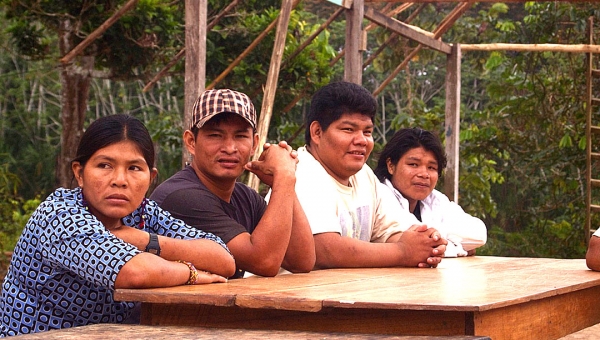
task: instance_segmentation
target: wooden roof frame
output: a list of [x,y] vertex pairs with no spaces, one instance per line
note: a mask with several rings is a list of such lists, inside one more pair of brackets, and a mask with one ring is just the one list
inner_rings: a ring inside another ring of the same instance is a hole
[[[402,36],[418,43],[417,47],[399,64],[373,93],[376,97],[385,88],[420,50],[424,47],[446,54],[447,58],[445,125],[446,152],[448,159],[443,192],[454,201],[458,202],[458,180],[459,158],[461,58],[462,51],[492,51],[496,50],[572,52],[577,53],[600,53],[600,45],[520,44],[486,44],[472,45],[455,43],[451,44],[442,41],[441,37],[454,23],[476,1],[470,0],[466,1],[452,0],[443,1],[429,0],[414,0],[409,3],[396,0],[327,0],[341,7],[306,41],[299,47],[292,57],[296,55],[304,48],[343,11],[346,16],[346,46],[331,63],[336,63],[343,55],[344,59],[344,79],[358,84],[362,84],[362,71],[365,66],[362,59],[362,53],[366,48],[366,31],[377,25],[393,32],[390,41],[395,36]],[[206,76],[206,41],[207,31],[217,23],[227,12],[232,10],[241,0],[233,0],[211,23],[207,24],[207,0],[185,0],[185,46],[167,66],[145,86],[144,90],[148,89],[178,61],[185,55],[185,72],[184,127],[189,126],[191,117],[186,113],[190,111],[198,95],[205,90]],[[260,154],[268,132],[277,85],[277,80],[282,63],[283,52],[291,11],[302,0],[282,0],[280,14],[227,69],[207,87],[212,88],[230,72],[266,35],[269,31],[276,27],[276,35],[263,98],[258,125],[259,145],[253,159],[257,159]],[[444,18],[432,33],[391,17],[414,4],[436,3],[437,2],[454,2],[458,5]],[[103,24],[60,60],[64,64],[68,63],[124,14],[135,7],[139,0],[130,0]],[[385,13],[368,4],[386,3],[384,11],[397,2],[400,6]],[[258,190],[259,179],[251,173],[248,185]],[[183,165],[192,156],[184,149],[182,160]],[[562,0],[566,2],[600,2],[600,0]],[[365,18],[373,22],[366,29],[361,26]],[[286,107],[287,111],[302,97],[298,96]],[[506,2],[527,2],[524,0],[507,0]],[[477,2],[497,2],[497,0],[480,0]],[[372,61],[373,57],[368,60],[367,64]]]

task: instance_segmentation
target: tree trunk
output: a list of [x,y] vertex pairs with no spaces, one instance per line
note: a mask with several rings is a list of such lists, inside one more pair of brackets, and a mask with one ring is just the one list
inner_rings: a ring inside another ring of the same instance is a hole
[[[58,157],[56,169],[56,186],[71,188],[77,184],[73,180],[73,175],[71,169],[71,162],[75,156],[77,148],[83,129],[91,79],[91,73],[93,69],[94,58],[89,56],[83,56],[78,58],[79,63],[78,68],[75,63],[70,63],[62,66],[60,74],[61,88],[61,122],[62,124],[60,152]],[[60,54],[63,56],[67,53],[75,46],[73,38],[75,37],[74,26],[70,19],[66,19],[61,22],[61,26],[59,32],[59,44]]]

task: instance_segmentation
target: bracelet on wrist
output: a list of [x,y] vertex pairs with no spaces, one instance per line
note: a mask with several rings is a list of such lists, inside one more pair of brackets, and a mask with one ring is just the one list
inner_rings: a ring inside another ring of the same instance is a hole
[[179,260],[176,262],[182,263],[188,266],[190,273],[188,281],[184,284],[189,285],[193,285],[197,283],[198,276],[198,272],[194,265],[190,262],[185,261],[181,260]]

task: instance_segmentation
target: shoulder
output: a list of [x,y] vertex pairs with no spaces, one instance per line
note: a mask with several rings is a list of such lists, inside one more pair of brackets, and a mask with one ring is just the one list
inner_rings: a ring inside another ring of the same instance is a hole
[[350,177],[350,182],[353,186],[358,187],[364,190],[370,190],[374,192],[380,189],[379,188],[384,186],[379,181],[370,167],[366,163],[356,174]]
[[247,185],[243,183],[239,182],[236,182],[232,196],[239,197],[244,197],[250,200],[257,201],[264,201],[264,198],[256,191]]
[[445,205],[451,203],[451,202],[447,196],[443,193],[435,189],[430,193],[430,195],[424,200],[425,202],[423,203],[426,203],[430,205],[437,205],[435,204],[441,205]]
[[185,199],[188,195],[192,195],[196,196],[205,194],[206,193],[211,194],[208,190],[197,177],[192,167],[189,166],[179,171],[156,187],[150,196],[150,199],[154,200],[161,206],[165,201],[181,197]]

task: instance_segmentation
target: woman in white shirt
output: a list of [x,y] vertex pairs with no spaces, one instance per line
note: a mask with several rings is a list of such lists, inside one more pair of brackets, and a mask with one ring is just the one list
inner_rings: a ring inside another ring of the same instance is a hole
[[487,239],[487,230],[485,224],[479,219],[468,214],[457,204],[449,200],[447,196],[435,189],[438,180],[447,164],[446,156],[441,142],[437,136],[429,131],[418,128],[405,128],[396,132],[384,148],[380,155],[377,166],[374,171],[379,180],[395,194],[401,208],[410,212],[420,221],[437,229],[448,242],[445,257],[474,255],[476,247],[484,245]]

